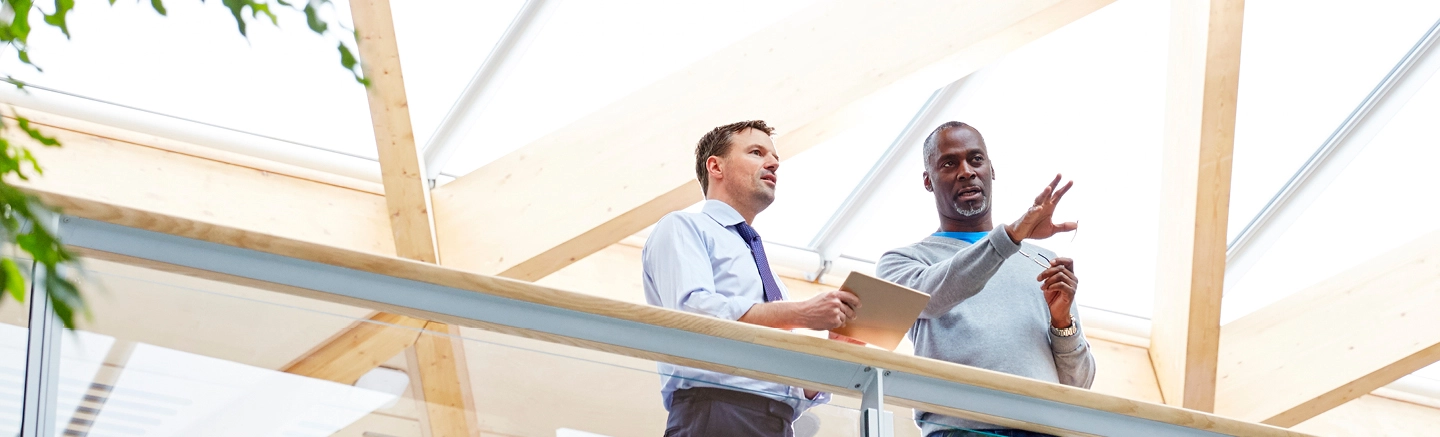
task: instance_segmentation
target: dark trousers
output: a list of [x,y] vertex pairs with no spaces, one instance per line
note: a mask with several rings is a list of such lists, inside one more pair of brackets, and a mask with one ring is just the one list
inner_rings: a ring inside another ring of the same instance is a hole
[[665,437],[726,437],[735,436],[794,437],[791,426],[794,410],[788,404],[758,395],[731,390],[712,388],[693,388],[675,391],[672,398]]
[[981,429],[973,431],[957,430],[950,430],[931,433],[928,437],[989,437],[993,436],[1012,437],[1054,437],[1052,435],[1022,430],[1010,429]]

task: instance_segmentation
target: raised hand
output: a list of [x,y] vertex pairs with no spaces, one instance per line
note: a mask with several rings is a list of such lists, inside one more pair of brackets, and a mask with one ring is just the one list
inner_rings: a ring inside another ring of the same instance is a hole
[[1074,272],[1074,264],[1072,259],[1058,256],[1051,264],[1050,268],[1046,269],[1037,276],[1037,281],[1041,281],[1041,288],[1043,295],[1051,314],[1052,326],[1058,329],[1063,329],[1070,326],[1070,311],[1078,285],[1078,279]]
[[1068,222],[1057,224],[1053,223],[1053,214],[1058,203],[1066,192],[1073,186],[1073,181],[1067,183],[1062,187],[1058,186],[1062,176],[1058,174],[1055,178],[1037,197],[1034,204],[1015,222],[1009,225],[1006,230],[1014,242],[1018,243],[1025,239],[1044,239],[1050,237],[1057,233],[1073,231],[1079,227],[1076,222]]

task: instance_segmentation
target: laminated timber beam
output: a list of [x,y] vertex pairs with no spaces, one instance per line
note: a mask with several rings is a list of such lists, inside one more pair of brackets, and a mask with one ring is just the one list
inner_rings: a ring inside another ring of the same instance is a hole
[[46,173],[27,181],[11,180],[18,186],[53,193],[75,195],[147,211],[215,223],[340,248],[382,255],[394,254],[383,198],[375,184],[251,157],[18,107],[13,109],[46,134],[57,138],[64,147],[43,147],[30,140],[21,130],[14,128],[13,113],[5,110],[6,138],[29,146]]
[[748,119],[762,119],[785,130],[777,141],[781,158],[792,156],[842,130],[864,113],[851,106],[902,80],[926,93],[964,76],[988,61],[1109,4],[1112,0],[1050,0],[1003,2],[973,0],[950,2],[826,2],[798,13],[484,167],[434,190],[435,215],[442,263],[453,268],[526,280],[536,280],[646,227],[666,214],[701,200],[693,169],[693,143],[713,126]]
[[392,18],[388,0],[358,0],[351,5],[363,71],[370,84],[366,87],[381,169],[386,201],[398,256],[430,263],[438,263],[430,205],[428,185],[424,178],[411,124]]
[[1229,323],[1222,328],[1219,355],[1219,383],[1216,396],[1216,414],[1288,428],[1373,391],[1440,360],[1440,319],[1433,315],[1434,308],[1440,308],[1440,232],[1434,232]]
[[418,319],[380,312],[363,321],[358,321],[284,367],[281,371],[351,385],[363,375],[393,357],[405,351],[416,343],[426,322]]
[[[370,84],[366,87],[381,168],[387,206],[397,256],[431,264],[439,263],[429,189],[414,138],[389,0],[357,0],[351,3],[362,67]],[[468,370],[458,358],[463,356],[463,344],[449,336],[433,335],[420,336],[414,331],[400,327],[365,325],[361,322],[337,337],[343,339],[368,330],[389,331],[377,334],[387,340],[377,345],[384,354],[409,341],[420,365],[420,390],[424,435],[438,437],[479,435],[479,426],[473,411],[473,400],[468,398]],[[361,364],[367,364],[377,359],[362,348],[351,348],[348,354],[341,352],[337,364],[346,364],[367,356],[372,359]],[[400,326],[413,326],[421,322],[417,319],[381,313],[376,317],[393,317]],[[449,332],[445,324],[431,322],[423,324],[427,331]],[[320,350],[344,348],[344,344],[329,343],[320,346]]]
[[1166,404],[1203,411],[1214,411],[1216,363],[1219,344],[1220,312],[1225,266],[1226,232],[1240,60],[1243,0],[1172,0],[1166,117],[1161,190],[1161,214],[1155,307],[1149,351]]

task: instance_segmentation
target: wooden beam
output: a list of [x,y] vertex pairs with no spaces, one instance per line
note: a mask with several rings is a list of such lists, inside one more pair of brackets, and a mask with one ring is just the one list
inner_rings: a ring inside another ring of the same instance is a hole
[[360,377],[396,355],[404,352],[413,345],[421,334],[420,330],[426,321],[387,313],[377,313],[366,320],[358,321],[281,369],[285,372],[351,385]]
[[357,39],[363,70],[370,83],[367,90],[392,231],[398,256],[431,263],[438,262],[428,183],[424,178],[411,124],[392,18],[388,0],[358,0],[351,3],[351,9],[357,32]]
[[1440,232],[1432,233],[1225,325],[1222,331],[1216,413],[1281,426],[1292,426],[1373,391],[1415,371],[1440,360],[1440,320],[1431,313],[1440,306],[1440,238]]
[[55,193],[74,194],[148,211],[252,230],[277,236],[376,254],[394,254],[383,200],[368,183],[227,152],[21,108],[15,108],[48,135],[53,135],[64,144],[59,148],[43,147],[33,143],[12,122],[8,110],[3,117],[12,125],[2,133],[10,140],[28,144],[45,171],[45,175],[25,181],[11,181],[19,186]]
[[[17,107],[16,111],[65,144],[60,148],[31,147],[47,174],[29,181],[15,181],[22,187],[54,193],[78,194],[139,209],[253,230],[262,233],[373,253],[395,254],[380,188],[364,182],[223,151]],[[283,368],[289,372],[349,384],[385,360],[412,345],[419,333],[413,330],[360,322]],[[370,320],[419,329],[425,321],[383,313]],[[29,141],[20,130],[12,128],[3,132],[10,140]],[[4,117],[9,121],[14,114],[7,112]]]
[[[432,264],[439,263],[429,188],[414,139],[389,0],[359,0],[351,2],[362,66],[370,83],[367,91],[397,256]],[[469,396],[468,370],[463,361],[463,343],[446,336],[427,333],[414,342],[415,358],[418,362],[422,396],[424,435],[435,437],[479,435],[479,428]],[[385,315],[403,320],[407,324],[423,324],[427,332],[450,333],[445,325],[401,316]],[[343,344],[331,343],[320,348],[344,348]],[[406,337],[409,331],[388,334],[388,336]],[[394,327],[384,327],[391,331],[403,331]],[[351,335],[343,332],[341,338]]]
[[417,399],[423,407],[420,411],[423,422],[430,425],[421,431],[426,437],[480,436],[480,429],[471,391],[472,385],[468,377],[468,369],[459,327],[431,321],[424,326],[425,332],[418,340],[408,356],[413,380],[418,380],[420,389],[416,394]]
[[1150,353],[1166,403],[1203,411],[1213,411],[1221,297],[1225,264],[1225,245],[1239,69],[1243,0],[1173,0],[1172,5],[1169,70],[1161,195],[1161,218],[1155,307]]
[[[359,252],[134,209],[81,196],[30,190],[48,203],[64,207],[72,216],[267,253],[290,258],[435,285],[566,310],[810,354],[854,365],[866,365],[1043,400],[1225,434],[1255,436],[1298,436],[1303,434],[1200,412],[1110,396],[1100,393],[976,368],[905,355],[731,321],[560,290],[529,283],[381,255]],[[346,304],[362,304],[381,311],[606,352],[826,390],[851,396],[859,393],[850,388],[814,384],[767,373],[743,370],[726,365],[600,342],[377,302],[362,302],[357,299],[323,292],[281,287],[279,291]],[[123,255],[112,259],[123,262]]]
[[824,2],[792,16],[486,166],[433,191],[443,264],[461,269],[527,280],[535,280],[646,227],[665,214],[701,200],[693,170],[693,143],[713,126],[745,119],[763,119],[784,129],[797,129],[780,137],[781,158],[790,157],[846,124],[848,114],[823,122],[827,114],[846,113],[843,108],[905,78],[920,74],[931,90],[962,77],[982,63],[1106,5],[1111,0],[1049,0],[1018,2],[968,1],[879,3],[858,1]]

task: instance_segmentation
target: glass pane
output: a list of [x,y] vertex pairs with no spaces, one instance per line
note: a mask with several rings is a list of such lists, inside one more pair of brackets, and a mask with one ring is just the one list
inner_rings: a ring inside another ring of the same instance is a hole
[[[976,127],[985,138],[996,173],[992,205],[995,223],[1007,223],[1019,216],[1057,172],[1077,183],[1057,212],[1058,220],[1081,220],[1077,235],[1063,235],[1036,243],[1076,260],[1087,287],[1080,297],[1082,305],[1147,317],[1152,312],[1159,190],[1169,12],[1168,2],[1120,0],[1041,38],[992,63],[978,75],[980,80],[948,106],[941,119],[963,121]],[[914,243],[936,230],[938,222],[933,195],[922,188],[922,153],[917,147],[883,183],[874,201],[855,218],[858,232],[843,240],[842,253],[855,258],[876,261],[887,250]]]
[[1421,369],[1408,376],[1412,378],[1419,378],[1427,383],[1432,387],[1440,387],[1440,363],[1436,363]]
[[[1440,136],[1434,129],[1434,121],[1440,117],[1440,76],[1436,74],[1424,85],[1370,143],[1281,236],[1248,273],[1226,292],[1221,322],[1233,320],[1275,301],[1307,288],[1408,243],[1413,239],[1440,230],[1433,203],[1415,198],[1418,188],[1432,185],[1433,163],[1440,159]],[[1359,235],[1373,223],[1383,223],[1384,229],[1403,229],[1402,233],[1392,238],[1364,238]],[[1353,236],[1343,236],[1340,231],[1357,233]]]
[[[481,431],[507,435],[606,436],[661,435],[665,432],[668,415],[661,398],[661,379],[656,362],[495,333],[471,328],[460,328]],[[818,430],[820,436],[858,436],[859,412],[838,400],[828,405],[819,405],[806,411],[797,423],[796,436],[809,429]],[[748,390],[706,379],[709,384],[744,392]]]
[[1229,239],[1233,239],[1353,110],[1440,16],[1440,2],[1421,0],[1386,0],[1361,2],[1280,0],[1246,3],[1230,202]]
[[[425,427],[477,427],[485,434],[520,436],[622,436],[663,434],[668,415],[660,399],[661,380],[656,362],[469,328],[454,329],[431,323],[421,332],[422,321],[403,326],[378,322],[370,310],[148,269],[90,259],[82,286],[94,307],[95,318],[62,337],[56,435],[237,436],[289,436],[420,437]],[[809,409],[802,424],[824,436],[858,435],[858,401],[841,397],[830,404]],[[334,340],[338,351],[365,351],[319,367],[301,357],[326,355],[328,350],[316,347]]]
[[932,433],[940,431],[947,431],[952,433],[949,437],[1004,437],[999,434],[991,432],[987,432],[987,430],[994,430],[995,428],[974,429],[961,427],[935,421],[915,419],[913,423],[917,426]]
[[392,11],[409,112],[417,146],[425,145],[501,36],[523,4],[523,0],[429,0],[420,2],[399,1],[390,3]]
[[[27,45],[32,48],[31,60],[44,69],[43,73],[18,61],[12,52],[0,57],[0,69],[27,83],[206,123],[361,156],[374,157],[376,153],[365,91],[340,64],[335,36],[320,37],[309,30],[303,13],[280,7],[275,8],[279,27],[267,23],[263,15],[247,28],[247,36],[241,36],[229,11],[222,2],[167,2],[168,16],[159,16],[147,2],[122,1],[111,4],[81,2],[68,17],[70,38],[51,26],[35,26]],[[350,12],[346,1],[335,1],[334,8],[322,7],[323,14],[349,25]],[[39,92],[40,99],[54,96]]]
[[[0,436],[12,436],[18,434],[23,410],[23,396],[25,367],[27,355],[28,331],[28,305],[31,301],[28,295],[24,304],[7,295],[0,296]],[[30,260],[16,259],[17,263],[26,274],[30,271]]]
[[94,318],[62,336],[56,435],[239,436],[294,436],[361,435],[340,432],[362,423],[384,423],[404,392],[365,387],[281,371],[292,361],[369,314],[368,310],[90,259],[82,287],[93,307]]
[[[879,92],[869,111],[870,116],[828,140],[784,161],[778,173],[784,182],[778,185],[776,201],[755,219],[755,227],[767,241],[798,247],[806,247],[883,154],[935,90],[916,90],[903,87],[892,87]],[[785,137],[781,135],[775,139],[782,148]]]
[[814,0],[765,1],[761,0],[685,2],[658,0],[640,0],[623,2],[568,1],[560,4],[482,115],[444,170],[449,174],[463,175],[612,103],[812,4]]

